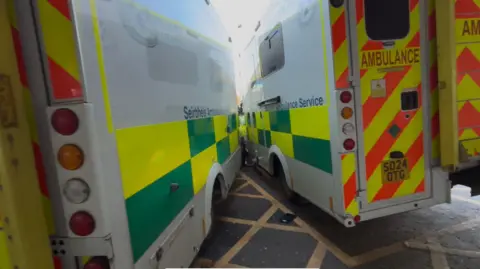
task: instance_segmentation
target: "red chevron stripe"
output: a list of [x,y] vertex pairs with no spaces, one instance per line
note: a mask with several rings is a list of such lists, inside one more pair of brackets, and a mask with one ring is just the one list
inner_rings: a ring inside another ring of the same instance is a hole
[[408,66],[401,71],[395,72],[390,72],[385,75],[386,87],[387,87],[386,91],[387,91],[385,98],[373,98],[369,97],[362,107],[363,107],[363,127],[365,131],[369,126],[379,111],[390,97],[399,84],[411,68],[411,66]]
[[345,15],[345,11],[343,11],[336,21],[334,23],[332,26],[332,44],[334,53],[338,50],[343,43],[346,42],[346,28]]
[[38,180],[40,189],[42,194],[48,197],[49,195],[47,186],[46,181],[46,175],[43,163],[42,155],[38,144],[34,142],[32,142],[33,149],[34,155],[35,166],[37,173]]
[[19,74],[21,82],[24,87],[28,87],[28,82],[24,60],[22,50],[19,33],[18,30],[13,27],[11,27],[11,31],[14,45],[17,63],[18,69]]
[[[394,72],[389,72],[385,75],[385,79],[387,88],[387,96],[384,98],[373,98],[369,97],[363,106],[363,116],[364,130],[367,128],[388,99],[390,97],[394,90],[402,80],[411,68],[411,66],[406,66],[402,71]],[[410,44],[414,44],[417,42],[417,38],[414,37],[408,44],[407,46],[410,46]],[[415,36],[419,35],[418,31]]]
[[465,47],[461,53],[457,58],[457,73],[460,74],[469,73],[470,71],[474,71],[480,69],[480,62],[476,57],[470,50],[468,47]]
[[344,184],[344,204],[346,210],[350,204],[354,199],[356,195],[357,189],[356,172],[353,172],[351,176],[348,179],[346,184]]
[[415,193],[420,193],[425,192],[425,181],[423,178],[420,183],[415,190]]
[[[395,117],[390,123],[386,129],[377,141],[373,147],[368,153],[366,157],[366,176],[367,180],[370,180],[371,176],[383,160],[388,153],[395,142],[409,123],[416,113],[416,110],[411,112],[398,112]],[[388,133],[389,128],[394,125],[397,125],[401,130],[397,137],[394,137]],[[409,119],[404,118],[406,114],[410,115]]]
[[474,127],[480,126],[480,112],[476,110],[476,109],[471,103],[467,101],[459,112],[458,115],[458,123],[459,129],[466,129]]
[[356,0],[356,24],[358,25],[363,18],[364,16],[364,0]]
[[348,66],[343,72],[339,78],[337,79],[336,84],[336,88],[339,89],[345,88],[349,88],[348,77],[348,72],[349,74]]
[[429,40],[432,41],[435,37],[436,39],[436,14],[434,10],[429,16],[428,27],[429,30],[428,31]]
[[[415,166],[423,154],[424,150],[423,149],[423,132],[421,132],[413,144],[412,144],[407,152],[406,157],[409,162],[409,172]],[[398,189],[404,182],[397,182],[399,183],[384,184],[374,197],[373,201],[377,201],[382,200],[389,199],[395,194]]]
[[455,12],[456,18],[465,18],[463,19],[470,18],[476,18],[480,17],[480,7],[477,6],[474,1],[470,0],[457,0],[455,3]]
[[57,99],[70,99],[80,97],[82,96],[82,88],[79,81],[74,78],[60,66],[57,64],[50,57],[48,58],[49,68],[50,74],[54,97]]
[[67,0],[48,0],[48,2],[64,16],[68,19],[71,20],[70,10],[69,5],[69,1]]

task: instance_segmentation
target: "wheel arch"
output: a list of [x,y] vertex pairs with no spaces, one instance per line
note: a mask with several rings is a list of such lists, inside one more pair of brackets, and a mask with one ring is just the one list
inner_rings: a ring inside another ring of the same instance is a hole
[[213,194],[215,187],[215,183],[220,184],[221,194],[222,192],[222,198],[226,198],[228,194],[226,183],[224,179],[222,165],[216,163],[211,166],[206,182],[205,187],[205,210],[204,215],[205,229],[205,233],[208,233],[212,224],[211,213]]
[[290,173],[287,161],[285,156],[282,152],[280,148],[279,149],[277,145],[272,145],[269,150],[268,157],[269,155],[269,172],[273,175],[275,172],[275,166],[274,168],[275,163],[275,159],[277,159],[278,160],[285,175],[286,181],[288,185],[288,187],[292,189],[292,185]]

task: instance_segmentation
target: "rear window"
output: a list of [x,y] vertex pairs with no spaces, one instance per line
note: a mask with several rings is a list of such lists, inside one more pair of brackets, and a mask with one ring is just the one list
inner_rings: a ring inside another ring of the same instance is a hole
[[410,21],[409,0],[364,0],[365,24],[367,34],[370,39],[378,41],[393,40],[403,39],[408,35],[410,28]]

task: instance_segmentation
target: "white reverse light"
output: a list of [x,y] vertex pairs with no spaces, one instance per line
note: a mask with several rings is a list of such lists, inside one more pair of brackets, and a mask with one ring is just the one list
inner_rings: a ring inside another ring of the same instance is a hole
[[67,181],[65,185],[63,190],[64,194],[68,201],[72,203],[77,204],[84,203],[89,198],[90,194],[90,189],[87,183],[81,179],[75,178]]

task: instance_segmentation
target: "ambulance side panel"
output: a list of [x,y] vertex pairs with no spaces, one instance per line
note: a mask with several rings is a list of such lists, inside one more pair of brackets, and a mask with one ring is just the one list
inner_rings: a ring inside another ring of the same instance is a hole
[[[334,97],[333,62],[330,32],[328,2],[315,1],[289,2],[276,3],[274,8],[268,10],[261,22],[261,26],[258,32],[259,63],[262,77],[254,88],[249,91],[247,96],[250,107],[247,111],[250,115],[249,126],[250,146],[257,150],[260,165],[273,174],[273,158],[278,156],[286,174],[287,183],[293,190],[336,217],[344,215],[342,188],[340,169],[341,169],[340,156],[338,145],[337,107]],[[280,96],[280,103],[263,106],[258,106],[259,102],[275,98]],[[271,47],[279,46],[282,47],[270,55],[267,48],[270,44],[268,40],[272,43]]]
[[116,269],[133,262],[136,268],[156,267],[188,267],[209,230],[211,193],[214,180],[220,180],[223,193],[228,191],[241,162],[238,147],[238,124],[232,55],[229,47],[228,38],[213,9],[203,1],[155,1],[94,1],[89,2],[77,0],[73,5],[78,21],[79,42],[85,79],[87,99],[94,105],[97,133],[104,177],[108,182],[108,217],[112,223],[111,229]]

